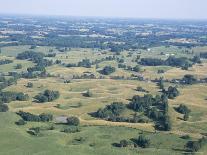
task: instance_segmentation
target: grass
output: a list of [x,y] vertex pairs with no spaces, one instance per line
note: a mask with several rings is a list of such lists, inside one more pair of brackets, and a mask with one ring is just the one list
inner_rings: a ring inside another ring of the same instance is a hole
[[[177,86],[180,92],[180,96],[173,100],[169,100],[169,113],[171,117],[173,125],[172,131],[168,132],[154,132],[154,124],[150,123],[146,124],[142,123],[110,122],[92,117],[89,113],[94,112],[101,108],[116,101],[127,104],[132,96],[137,95],[143,95],[145,94],[134,90],[139,86],[148,91],[153,95],[160,94],[159,90],[155,83],[146,81],[120,80],[113,80],[106,76],[106,79],[93,79],[71,80],[71,83],[64,83],[64,79],[71,79],[72,75],[81,75],[88,70],[97,76],[100,76],[99,70],[108,64],[117,68],[118,64],[116,61],[104,61],[99,64],[100,69],[96,69],[95,65],[90,68],[77,67],[73,68],[69,68],[59,65],[54,65],[46,68],[49,73],[58,77],[27,79],[19,79],[16,85],[9,86],[2,91],[11,91],[27,93],[30,97],[29,101],[14,101],[9,104],[10,112],[4,113],[0,113],[0,154],[4,155],[17,154],[87,154],[99,154],[103,155],[108,154],[125,154],[142,154],[146,155],[154,154],[165,155],[180,154],[184,152],[184,146],[187,141],[178,137],[187,134],[194,138],[199,138],[207,129],[207,106],[206,102],[207,84],[198,84],[187,86]],[[45,128],[51,125],[51,123],[29,123],[23,127],[16,126],[14,122],[20,118],[14,113],[20,110],[30,112],[35,114],[46,113],[52,113],[55,117],[63,115],[68,116],[73,115],[79,117],[81,122],[81,132],[71,134],[67,134],[60,132],[65,125],[55,125],[55,130],[51,131],[43,130],[40,137],[35,137],[28,134],[27,131],[30,127],[35,127],[39,126]],[[142,67],[144,78],[153,79],[163,77],[166,79],[181,78],[186,74],[192,74],[199,78],[206,78],[207,70],[206,72],[207,62],[200,65],[195,65],[187,71],[183,70],[179,68],[162,66],[152,67]],[[76,63],[85,58],[90,58],[90,60],[100,59],[114,54],[108,51],[104,54],[100,51],[95,51],[92,49],[72,49],[63,53],[58,52],[54,47],[36,47],[35,51],[46,53],[52,48],[57,55],[55,58],[47,58],[54,60],[58,59],[65,63]],[[25,60],[17,60],[14,58],[17,54],[29,49],[31,46],[12,46],[12,47],[2,47],[1,59],[11,59],[15,61],[10,64],[0,66],[0,72],[6,73],[15,70],[16,64],[22,64],[23,68],[17,71],[24,71],[35,64]],[[123,139],[129,139],[137,137],[143,131],[152,141],[151,147],[147,149],[118,148],[111,145],[118,142]],[[155,57],[165,59],[165,55],[160,56],[160,52],[169,53],[177,53],[177,56],[185,56],[189,57],[193,56],[182,52],[186,49],[180,49],[173,47],[159,47],[151,49],[150,54],[140,49],[141,57]],[[35,103],[33,97],[46,89],[57,90],[61,93],[60,98],[52,102],[41,104]],[[188,106],[191,110],[189,121],[182,121],[183,116],[173,109],[183,103]],[[134,66],[137,64],[131,61],[138,55],[138,52],[134,52],[132,57],[127,57],[129,51],[124,51],[117,57],[124,58],[126,64]],[[121,76],[128,77],[136,73],[120,69],[109,76]],[[84,97],[82,93],[88,90],[92,93],[92,97]],[[134,113],[130,109],[124,113],[124,116],[128,116]],[[27,82],[32,82],[34,86],[31,88],[26,88]],[[204,47],[201,49],[197,48],[193,49],[195,52],[204,51]],[[166,72],[162,74],[156,73],[160,68]],[[169,83],[165,83],[165,87],[172,85]]]
[[123,155],[128,154],[162,154],[179,154],[183,147],[186,141],[182,139],[175,135],[171,134],[152,133],[144,132],[151,140],[151,144],[150,148],[146,149],[118,148],[111,145],[118,142],[123,139],[137,138],[139,134],[143,133],[142,131],[135,129],[123,127],[85,126],[81,126],[81,132],[70,134],[59,132],[63,126],[55,125],[55,130],[47,131],[41,130],[42,135],[38,137],[29,135],[26,131],[29,127],[42,126],[44,125],[40,123],[29,123],[25,126],[17,126],[13,123],[18,120],[18,116],[13,113],[0,113],[0,120],[1,124],[6,124],[0,126],[0,136],[2,140],[0,142],[1,149],[0,154],[4,155],[17,154],[49,154],[53,155],[58,154],[88,154],[93,155],[97,154],[104,155],[110,154],[114,155],[119,154]]

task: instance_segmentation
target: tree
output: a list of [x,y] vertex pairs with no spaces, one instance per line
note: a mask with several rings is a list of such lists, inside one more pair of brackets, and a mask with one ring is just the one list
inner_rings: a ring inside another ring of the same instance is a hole
[[109,75],[114,72],[115,72],[115,68],[110,66],[105,66],[101,71],[100,73],[105,75]]
[[77,126],[81,123],[80,122],[79,118],[72,116],[73,117],[68,117],[67,120],[67,124],[70,125]]
[[122,147],[127,147],[128,145],[128,141],[126,140],[121,140],[119,146]]
[[187,121],[189,118],[189,113],[185,113],[183,119],[185,121]]
[[133,67],[133,71],[138,72],[142,71],[141,70],[140,66],[139,65],[135,65],[137,66]]
[[33,87],[33,83],[29,82],[28,81],[27,86],[28,88],[32,88]]
[[141,147],[144,148],[148,148],[150,145],[150,139],[146,138],[144,135],[140,135],[136,141],[136,144]]
[[43,113],[39,115],[40,118],[42,122],[48,122],[53,120],[53,115],[49,114],[47,114]]
[[160,78],[158,85],[161,90],[164,90],[164,82],[163,78]]
[[173,99],[178,96],[179,96],[180,93],[179,92],[177,88],[172,86],[169,86],[167,91],[165,91],[166,96],[167,95],[169,99]]
[[60,94],[59,95],[59,91],[45,90],[44,92],[39,94],[34,97],[38,102],[42,103],[46,102],[50,102],[59,98]]
[[92,92],[89,90],[87,90],[84,94],[83,92],[83,96],[88,97],[92,97]]
[[104,108],[103,109],[99,109],[96,113],[95,116],[100,118],[104,118],[108,119],[113,120],[121,114],[125,109],[126,108],[124,104],[120,102],[113,102],[112,104],[108,105]]
[[191,111],[186,105],[182,104],[180,104],[179,107],[176,108],[176,111],[182,114],[186,114],[191,112]]
[[197,81],[197,80],[193,75],[187,74],[186,76],[185,74],[182,80],[184,83],[184,84],[191,85],[196,83]]

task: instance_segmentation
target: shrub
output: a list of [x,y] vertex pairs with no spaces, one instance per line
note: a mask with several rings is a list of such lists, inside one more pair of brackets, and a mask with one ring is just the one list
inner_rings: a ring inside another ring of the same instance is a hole
[[28,88],[32,88],[33,87],[33,83],[29,82],[28,81],[27,86]]
[[182,114],[186,114],[191,112],[191,111],[186,105],[180,104],[179,107],[176,108],[176,111]]
[[136,141],[135,141],[137,145],[143,148],[148,148],[150,145],[150,139],[146,138],[144,135],[140,135]]
[[34,128],[30,128],[27,132],[32,135],[35,136],[39,136],[40,132],[40,127],[36,127]]
[[14,123],[17,125],[24,125],[28,122],[26,122],[22,119],[21,119],[16,122]]
[[80,122],[79,118],[72,116],[73,117],[68,117],[67,119],[67,123],[68,125],[77,126],[81,123]]
[[185,113],[183,119],[185,121],[187,121],[189,118],[189,113]]
[[105,75],[109,75],[114,72],[115,72],[115,68],[110,66],[105,66],[101,71],[100,73]]
[[98,110],[95,115],[96,117],[109,119],[114,120],[114,118],[120,115],[126,107],[123,103],[119,102],[114,102],[110,105],[107,105],[105,108],[101,109]]
[[53,115],[49,114],[44,114],[44,113],[39,115],[35,115],[28,112],[27,112],[20,111],[16,113],[21,117],[22,117],[23,120],[26,121],[40,122],[40,121],[44,122],[48,122],[52,120],[53,119]]
[[119,146],[122,147],[127,147],[129,143],[127,140],[121,140]]
[[34,97],[35,99],[41,103],[48,102],[50,102],[54,100],[59,98],[60,95],[58,91],[45,90],[44,92],[39,94]]
[[88,97],[92,97],[92,92],[88,90],[84,93],[83,92],[83,96]]
[[80,130],[78,126],[70,126],[68,127],[63,129],[62,132],[69,133],[81,132],[80,131]]

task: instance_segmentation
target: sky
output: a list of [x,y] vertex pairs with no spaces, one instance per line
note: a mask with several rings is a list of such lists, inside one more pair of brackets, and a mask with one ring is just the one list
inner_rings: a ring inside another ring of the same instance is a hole
[[120,17],[143,18],[151,18],[174,19],[207,19],[207,0],[0,0],[0,14],[17,14],[40,15],[53,15],[76,16],[87,16],[116,17]]

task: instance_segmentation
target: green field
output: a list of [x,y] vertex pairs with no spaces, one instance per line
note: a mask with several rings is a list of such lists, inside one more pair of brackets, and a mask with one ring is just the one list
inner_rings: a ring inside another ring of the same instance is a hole
[[[16,84],[7,87],[2,91],[22,92],[29,95],[29,101],[13,101],[8,103],[9,111],[4,113],[0,113],[0,155],[10,155],[14,154],[23,155],[37,154],[40,155],[73,154],[96,155],[94,154],[107,155],[133,155],[137,154],[156,155],[178,155],[186,152],[185,145],[188,140],[179,137],[187,134],[194,140],[201,138],[202,134],[207,132],[207,84],[197,84],[186,86],[177,84],[180,94],[175,100],[169,100],[169,114],[172,120],[172,131],[155,131],[154,122],[144,123],[112,122],[93,117],[89,114],[114,102],[122,102],[127,105],[135,94],[142,96],[146,93],[136,91],[136,87],[141,87],[148,91],[153,95],[161,94],[160,90],[156,83],[151,81],[163,77],[170,80],[175,78],[178,79],[187,74],[195,75],[198,78],[204,78],[207,74],[207,64],[204,60],[201,65],[197,64],[187,70],[183,70],[179,68],[167,66],[141,66],[142,71],[139,73],[118,68],[118,63],[116,60],[99,62],[99,69],[93,64],[91,68],[79,67],[73,67],[69,68],[59,64],[46,67],[46,71],[52,75],[52,77],[39,77],[32,79],[19,78]],[[21,118],[15,113],[20,110],[35,114],[48,113],[52,114],[56,117],[62,116],[77,116],[80,120],[80,132],[74,133],[64,133],[60,131],[67,125],[53,122],[42,123],[29,122],[23,126],[18,126],[14,123]],[[45,47],[36,47],[34,51],[48,54],[50,49],[53,49],[57,56],[50,58],[45,58],[53,61],[60,60],[64,63],[76,63],[86,58],[92,61],[114,55],[111,51],[97,51],[93,49],[71,49],[64,52],[60,52],[53,47]],[[0,72],[6,74],[13,71],[21,72],[26,71],[28,67],[32,67],[36,64],[28,60],[18,60],[14,57],[19,53],[29,50],[30,46],[11,46],[2,48],[1,59],[8,59],[13,60],[12,64],[0,65]],[[122,52],[116,57],[124,59],[126,65],[135,67],[138,64],[132,60],[138,55],[142,58],[151,57],[165,59],[167,55],[160,55],[161,51],[168,54],[175,54],[177,58],[184,56],[189,57],[193,56],[182,52],[186,49],[181,49],[173,47],[160,47],[152,48],[149,54],[145,50],[135,51],[131,57],[126,56],[131,52],[127,51]],[[136,148],[130,147],[122,148],[116,147],[113,145],[123,139],[129,140],[133,138],[137,138],[140,134],[146,135],[151,141],[150,148]],[[60,97],[56,100],[42,104],[34,102],[34,97],[45,89],[60,91]],[[102,76],[99,71],[108,65],[115,67],[116,71],[110,75],[104,75],[102,79],[72,79],[73,75],[81,75],[88,71],[96,76]],[[183,115],[173,109],[177,107],[181,104],[186,104],[191,110],[189,121],[183,121]],[[126,79],[119,80],[111,79],[110,76],[122,76],[126,78],[130,78],[132,74],[145,76],[146,80],[142,81]],[[27,133],[28,129],[32,127],[41,127],[40,136],[33,136]],[[132,116],[135,112],[131,110],[126,110],[123,116]],[[86,97],[82,94],[88,90],[93,93],[91,97]],[[206,47],[192,49],[195,53],[201,50],[205,51]],[[22,63],[22,69],[16,71],[15,66]],[[35,85],[31,88],[26,87],[28,81]],[[47,130],[52,125],[54,125],[55,130]],[[164,73],[158,75],[158,70],[164,70]],[[166,81],[165,86],[173,85]],[[204,148],[201,152],[205,154],[207,150]],[[70,83],[64,83],[65,80],[70,80]]]

